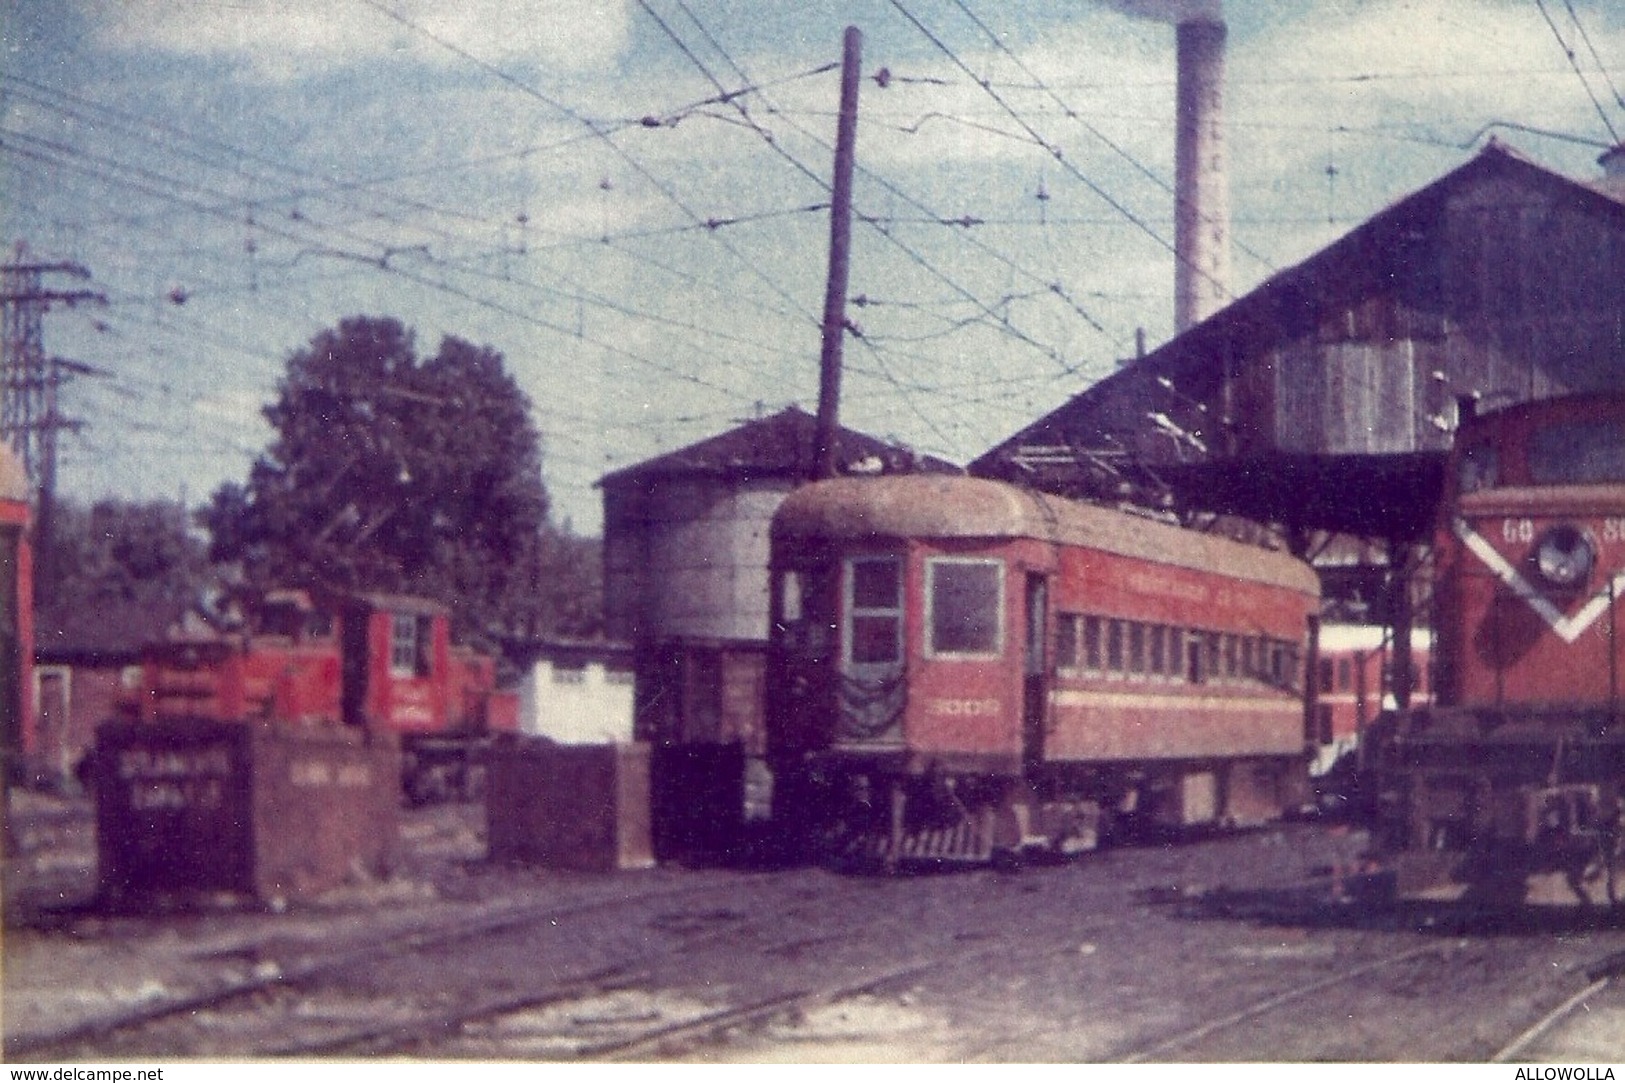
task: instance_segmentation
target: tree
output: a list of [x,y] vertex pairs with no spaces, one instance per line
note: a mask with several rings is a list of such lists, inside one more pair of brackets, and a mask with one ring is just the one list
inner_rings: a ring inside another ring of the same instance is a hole
[[229,484],[216,491],[201,517],[211,533],[213,558],[239,562],[250,583],[409,593],[439,599],[450,607],[460,631],[486,641],[539,622],[542,536],[547,525],[548,499],[541,475],[541,440],[531,421],[529,404],[493,349],[446,336],[434,357],[417,357],[412,333],[394,318],[351,317],[313,337],[308,346],[291,355],[275,401],[263,410],[278,436],[252,466],[246,485]]
[[48,611],[42,633],[60,632],[64,624],[116,623],[112,614],[142,612],[160,619],[179,615],[195,602],[211,580],[204,542],[190,531],[186,509],[174,502],[135,503],[108,499],[87,507],[69,500],[58,504],[53,538],[53,582],[38,597]]

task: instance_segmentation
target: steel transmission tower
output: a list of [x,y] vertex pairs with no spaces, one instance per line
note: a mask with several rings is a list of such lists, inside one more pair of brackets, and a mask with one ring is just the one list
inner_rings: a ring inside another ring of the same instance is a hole
[[[42,563],[49,560],[56,486],[57,434],[62,428],[76,428],[78,423],[62,417],[57,396],[66,371],[80,371],[84,366],[45,354],[43,338],[43,315],[53,305],[93,301],[105,303],[104,295],[85,289],[60,290],[46,288],[46,275],[65,275],[88,281],[91,272],[77,263],[28,263],[26,247],[18,244],[13,261],[0,268],[0,300],[3,304],[3,328],[0,332],[0,439],[9,444],[20,458],[37,497],[36,544]],[[42,567],[40,581],[49,581]]]

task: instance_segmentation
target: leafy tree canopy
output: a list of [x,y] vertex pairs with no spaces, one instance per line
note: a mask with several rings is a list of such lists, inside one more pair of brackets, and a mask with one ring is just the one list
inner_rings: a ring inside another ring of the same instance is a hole
[[215,492],[201,519],[212,535],[211,557],[239,563],[251,583],[411,593],[448,603],[462,632],[483,640],[541,633],[552,623],[541,588],[549,504],[541,473],[540,438],[531,421],[529,403],[507,372],[499,352],[447,336],[432,357],[417,356],[412,333],[393,318],[352,317],[321,333],[290,357],[275,400],[263,412],[278,435],[253,465],[246,485],[230,483]]
[[57,505],[53,517],[51,568],[55,571],[50,584],[41,584],[40,599],[58,612],[94,614],[122,607],[139,607],[157,613],[179,612],[195,600],[210,578],[204,542],[189,530],[187,511],[177,502],[136,503],[109,499],[86,506],[68,500]]

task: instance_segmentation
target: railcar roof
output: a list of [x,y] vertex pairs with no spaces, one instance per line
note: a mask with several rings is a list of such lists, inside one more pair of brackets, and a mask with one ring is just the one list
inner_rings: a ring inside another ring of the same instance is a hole
[[1057,544],[1076,545],[1198,571],[1214,571],[1318,595],[1318,579],[1310,566],[1284,553],[1116,511],[983,479],[960,476],[905,475],[828,480],[803,487],[786,498],[773,519],[773,535],[777,540],[827,538],[854,540],[905,537],[948,538],[1030,538]]

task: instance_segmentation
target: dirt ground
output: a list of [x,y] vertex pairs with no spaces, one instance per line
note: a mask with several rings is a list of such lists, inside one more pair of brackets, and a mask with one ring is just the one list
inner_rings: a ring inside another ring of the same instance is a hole
[[[173,913],[109,914],[88,905],[95,891],[94,839],[86,803],[20,792],[11,804],[16,850],[4,865],[3,1028],[13,1060],[257,1056],[319,1040],[339,1026],[422,1019],[486,996],[507,1006],[390,1046],[390,1055],[430,1059],[630,1059],[709,1062],[1088,1062],[1127,1059],[1431,1061],[1482,1060],[1576,988],[1589,961],[1625,949],[1625,931],[1566,923],[1480,930],[1433,927],[1333,901],[1339,872],[1356,868],[1365,840],[1351,829],[1317,823],[1104,850],[1071,862],[1025,868],[907,876],[849,876],[812,868],[661,868],[595,875],[487,862],[481,808],[465,805],[413,810],[403,818],[403,863],[387,881],[358,880],[280,912],[231,904]],[[45,1036],[240,983],[279,978],[411,930],[482,929],[451,946],[428,946],[323,983],[276,990],[222,1012],[207,1006],[178,1021],[31,1047]],[[1595,1023],[1578,1048],[1625,1056],[1622,1005],[1599,992],[1587,1011]],[[670,1020],[734,1017],[733,1027],[684,1042],[644,1040]],[[1187,1043],[1182,1034],[1274,1004],[1265,1015]],[[781,1009],[728,1016],[727,1011],[756,1002]],[[572,989],[569,996],[526,997],[542,986]]]

